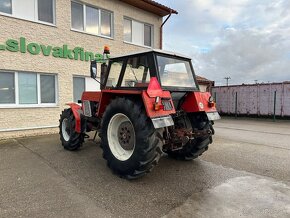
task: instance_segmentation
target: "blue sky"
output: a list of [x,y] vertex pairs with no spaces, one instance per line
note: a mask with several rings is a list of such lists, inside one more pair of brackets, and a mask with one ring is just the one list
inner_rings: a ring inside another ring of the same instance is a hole
[[230,84],[253,83],[256,79],[259,82],[273,82],[290,81],[290,0],[231,0],[161,0],[157,1],[177,10],[179,14],[173,15],[165,25],[164,30],[164,49],[186,54],[192,57],[194,67],[197,74],[216,81],[216,85],[225,85],[224,77],[231,76]]

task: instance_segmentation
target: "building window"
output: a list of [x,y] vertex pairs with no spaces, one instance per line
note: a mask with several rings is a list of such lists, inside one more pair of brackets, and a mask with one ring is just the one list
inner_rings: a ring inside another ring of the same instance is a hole
[[38,99],[37,96],[37,74],[33,73],[19,73],[18,76],[18,80],[19,98],[19,104],[37,104]]
[[14,73],[4,72],[0,72],[0,104],[14,104],[15,102],[15,77]]
[[11,1],[13,0],[1,0],[0,3],[0,12],[10,14],[12,14],[12,3]]
[[73,76],[73,101],[77,103],[79,99],[80,100],[81,100],[82,94],[85,91],[99,91],[100,89],[100,84],[95,80],[89,77],[81,76]]
[[72,19],[71,17],[72,24],[72,28],[75,29],[80,30],[84,30],[84,20],[83,15],[84,17],[83,9],[83,5],[73,2],[72,1],[71,7]]
[[97,35],[108,37],[113,37],[112,28],[113,25],[112,22],[113,13],[109,11],[102,9],[93,7],[83,4],[72,1],[71,4],[71,26],[73,30],[82,31],[92,34]]
[[73,100],[74,102],[78,102],[78,100],[81,100],[82,93],[85,91],[85,78],[83,77],[73,77]]
[[40,75],[40,79],[41,99],[41,103],[49,103],[56,102],[56,95],[55,91],[56,89],[55,76],[49,75]]
[[14,17],[20,18],[32,21],[36,21],[41,22],[53,24],[55,23],[55,0],[24,0],[26,1],[20,0],[1,0],[0,3],[0,12],[11,15]]
[[132,42],[132,21],[127,19],[124,19],[124,41],[128,42]]
[[151,43],[152,39],[151,40],[152,32],[152,27],[149,25],[144,24],[144,45],[147,46],[152,46],[152,41]]
[[53,0],[38,0],[38,19],[41,21],[49,23],[54,23],[54,17],[53,19],[54,11],[54,4]]
[[136,21],[129,18],[124,18],[124,30],[123,28],[124,36],[124,41],[139,45],[151,47],[153,46],[153,27],[152,25]]
[[0,72],[0,106],[22,106],[53,105],[57,104],[56,92],[57,94],[57,79],[56,75],[52,74],[45,74],[26,72]]
[[111,13],[107,11],[102,10],[101,13],[101,35],[111,37],[111,25],[112,21],[111,17]]
[[[86,6],[86,32],[94,34],[98,34],[99,28],[99,10],[91,7]],[[77,27],[76,29],[78,29]],[[81,19],[82,21],[82,18]]]

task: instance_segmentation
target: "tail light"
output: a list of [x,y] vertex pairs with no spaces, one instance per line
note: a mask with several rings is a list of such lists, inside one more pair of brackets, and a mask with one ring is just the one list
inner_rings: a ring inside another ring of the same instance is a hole
[[154,103],[154,110],[156,111],[164,109],[164,106],[162,104]]
[[209,102],[208,106],[209,104],[209,107],[214,107],[215,106],[215,102]]
[[157,103],[155,100],[154,106],[154,110],[159,111],[157,110],[162,110],[169,111],[173,109],[172,105],[170,100],[164,99],[166,100],[162,99],[160,103],[159,100]]
[[154,106],[154,110],[156,111],[160,110],[164,108],[162,104],[160,104],[160,98],[158,95],[155,99],[154,105],[152,106]]
[[[173,109],[172,102],[171,104],[171,99],[169,98],[164,98],[156,97],[155,99],[154,106],[154,110],[156,111],[160,110],[169,111]],[[161,98],[161,102],[160,100]]]
[[208,106],[210,107],[214,107],[215,105],[214,98],[211,96],[210,95],[208,102]]

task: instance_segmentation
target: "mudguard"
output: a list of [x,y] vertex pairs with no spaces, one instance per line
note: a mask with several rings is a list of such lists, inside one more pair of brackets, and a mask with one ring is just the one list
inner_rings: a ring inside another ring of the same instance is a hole
[[[160,85],[156,77],[152,77],[150,81],[149,85],[146,91],[142,91],[142,97],[143,101],[146,111],[148,117],[150,117],[155,128],[156,129],[174,125],[173,118],[172,120],[171,114],[175,114],[176,112],[172,100],[170,92],[162,90]],[[157,110],[154,108],[157,107],[161,109]],[[158,102],[155,101],[158,100]]]
[[215,120],[222,119],[217,111],[217,110],[214,102],[210,102],[210,100],[211,94],[208,92],[190,92],[186,97],[181,107],[184,111],[188,113],[193,112],[205,112],[208,118],[208,120],[214,121]]
[[75,130],[77,133],[81,133],[81,117],[82,111],[81,106],[75,103],[67,103],[66,105],[70,106],[71,109],[75,118]]
[[[163,91],[156,77],[152,77],[150,81],[149,85],[146,91],[142,91],[142,97],[143,101],[148,117],[153,118],[163,117],[172,114],[176,113],[173,102],[172,101],[171,95],[169,91]],[[167,110],[159,109],[161,110],[155,110],[154,108],[154,104],[158,104],[158,106],[163,107],[163,105],[164,101],[168,101],[168,102],[171,106],[171,108]],[[158,102],[156,102],[156,97],[160,98]]]
[[182,109],[186,112],[203,112],[203,111],[208,113],[209,112],[217,112],[217,110],[215,106],[210,106],[209,103],[209,99],[211,95],[209,92],[191,92],[186,96],[185,100],[181,106]]

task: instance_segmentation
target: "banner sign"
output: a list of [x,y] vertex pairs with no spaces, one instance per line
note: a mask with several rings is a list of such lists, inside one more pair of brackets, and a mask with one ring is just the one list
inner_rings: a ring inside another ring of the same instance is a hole
[[12,39],[8,39],[5,43],[6,44],[0,44],[0,52],[6,50],[12,52],[30,53],[32,55],[38,55],[42,54],[44,56],[52,56],[56,58],[70,59],[73,60],[88,61],[97,60],[95,61],[100,62],[104,59],[102,54],[90,52],[91,51],[85,51],[84,48],[80,47],[69,48],[69,46],[65,44],[59,47],[55,47],[50,45],[45,45],[33,42],[27,42],[26,38],[22,37],[21,36],[19,40]]

